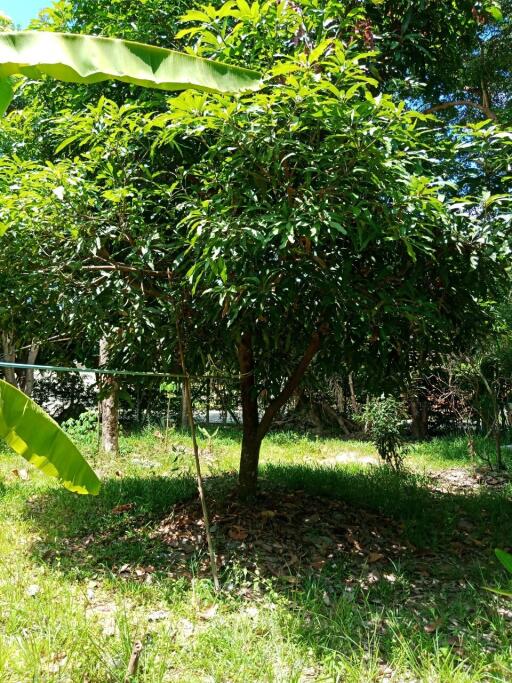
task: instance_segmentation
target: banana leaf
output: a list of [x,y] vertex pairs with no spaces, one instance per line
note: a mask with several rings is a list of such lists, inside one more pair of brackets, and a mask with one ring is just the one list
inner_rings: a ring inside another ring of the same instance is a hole
[[18,389],[0,379],[0,435],[13,450],[47,475],[57,477],[66,488],[75,493],[98,495],[100,488],[100,480],[74,444],[54,420],[40,407]]
[[4,112],[13,98],[7,79],[17,73],[35,80],[47,75],[61,81],[90,84],[112,79],[145,87],[169,91],[193,88],[211,92],[232,92],[257,89],[260,82],[260,75],[254,71],[166,49],[135,42],[87,35],[33,31],[0,33],[0,112]]

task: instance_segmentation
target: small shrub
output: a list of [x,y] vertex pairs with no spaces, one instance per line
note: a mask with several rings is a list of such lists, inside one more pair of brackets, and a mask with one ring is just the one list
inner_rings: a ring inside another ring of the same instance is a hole
[[77,418],[71,418],[63,422],[61,426],[71,439],[77,441],[87,441],[91,436],[97,432],[98,424],[98,415],[96,410],[90,409],[83,413]]
[[403,429],[406,418],[406,412],[403,404],[391,396],[374,399],[367,403],[359,419],[364,424],[365,428],[382,459],[395,470],[399,470],[403,463],[403,459],[408,449],[403,438]]

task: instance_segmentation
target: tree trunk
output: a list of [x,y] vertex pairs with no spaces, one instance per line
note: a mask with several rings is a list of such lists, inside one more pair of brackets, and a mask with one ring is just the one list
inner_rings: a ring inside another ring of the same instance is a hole
[[[34,369],[27,368],[24,375],[24,379],[23,390],[26,395],[30,397],[32,396],[33,389],[34,385]],[[27,363],[28,365],[32,365],[36,362],[39,351],[39,345],[34,341],[32,341],[28,354]]]
[[254,359],[252,345],[252,340],[250,334],[244,333],[238,347],[238,359],[241,378],[240,383],[243,424],[243,433],[239,474],[239,491],[242,498],[254,496],[256,492],[259,459],[261,440],[258,435],[258,428],[259,424],[257,394],[254,373]]
[[207,427],[208,426],[210,425],[210,413],[211,391],[211,382],[210,378],[207,379],[206,388],[206,411],[205,418]]
[[182,391],[181,406],[181,429],[187,430],[189,426],[189,422],[187,404],[185,387],[185,383],[183,380],[181,387]]
[[354,415],[356,415],[359,411],[357,399],[354,386],[353,378],[353,374],[349,372],[348,378],[350,393],[352,409]]
[[[27,396],[31,397],[34,385],[34,369],[17,370],[13,368],[5,368],[4,373],[6,381],[23,391]],[[2,346],[4,361],[10,363],[17,363],[15,340],[13,333],[2,332]],[[26,361],[27,365],[32,365],[36,362],[40,347],[38,343],[32,340],[28,353]],[[22,362],[20,358],[18,362]]]
[[287,402],[293,397],[313,359],[319,350],[321,342],[321,334],[326,334],[328,328],[323,326],[320,331],[313,334],[304,355],[278,395],[269,403],[260,420],[258,412],[258,399],[255,378],[255,367],[252,340],[250,333],[243,333],[238,348],[238,354],[243,422],[243,434],[239,478],[239,490],[241,497],[251,497],[256,493],[259,458],[261,443],[268,432],[273,421]]
[[411,433],[413,438],[420,440],[426,439],[428,435],[428,406],[426,401],[415,398],[414,397],[410,402],[410,410],[412,422],[411,423]]
[[496,417],[494,428],[494,434],[496,457],[496,467],[498,471],[504,470],[505,469],[502,456],[501,436],[501,432],[498,415]]
[[245,499],[255,496],[257,489],[258,471],[261,443],[256,434],[244,428],[242,442],[239,475],[239,491],[240,497]]
[[[102,390],[105,395],[101,401],[102,445],[103,452],[110,455],[117,455],[119,452],[119,419],[118,402],[119,388],[117,380],[109,376],[103,376],[101,383]],[[107,366],[109,357],[108,350],[108,344],[106,339],[100,339],[100,367]]]
[[[2,345],[4,361],[8,363],[16,363],[16,356],[13,335],[10,333],[2,331]],[[4,368],[4,374],[6,381],[16,387],[17,387],[17,382],[14,368]]]

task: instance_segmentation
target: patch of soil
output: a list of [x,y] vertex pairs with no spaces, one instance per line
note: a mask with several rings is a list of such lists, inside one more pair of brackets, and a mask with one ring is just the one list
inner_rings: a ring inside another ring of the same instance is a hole
[[[274,490],[260,493],[255,501],[250,504],[241,503],[234,494],[220,501],[211,503],[211,526],[220,570],[236,566],[263,577],[278,577],[293,584],[299,582],[298,576],[312,571],[317,572],[327,565],[360,565],[368,569],[414,554],[416,549],[405,539],[401,523],[381,514],[352,507],[343,502],[309,495],[301,491],[290,492]],[[152,538],[168,546],[172,575],[181,576],[185,573],[192,553],[202,548],[198,569],[199,573],[206,576],[209,572],[204,529],[200,506],[196,501],[175,505],[171,514],[160,522],[152,533]]]
[[511,477],[510,473],[501,472],[497,473],[487,468],[480,468],[473,470],[462,468],[453,468],[435,473],[430,473],[428,476],[432,484],[431,488],[435,491],[445,493],[449,493],[454,492],[459,493],[479,491],[486,488],[493,489],[502,489],[510,483]]

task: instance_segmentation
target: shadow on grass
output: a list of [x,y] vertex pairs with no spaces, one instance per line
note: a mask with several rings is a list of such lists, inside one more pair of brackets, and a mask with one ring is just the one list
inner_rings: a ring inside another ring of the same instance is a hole
[[[321,574],[339,564],[361,568],[389,563],[442,576],[479,576],[486,566],[495,569],[493,549],[511,544],[512,506],[509,490],[474,491],[465,495],[432,491],[426,479],[414,474],[397,474],[385,468],[373,468],[366,471],[302,466],[269,465],[262,469],[260,495],[248,505],[240,504],[233,492],[235,481],[232,474],[208,479],[206,483],[216,545],[226,574],[237,565],[261,576],[302,577]],[[30,498],[26,513],[37,528],[38,540],[32,550],[38,558],[50,564],[58,562],[60,569],[82,577],[101,572],[118,575],[123,565],[175,576],[207,573],[204,532],[194,479],[185,477],[109,478],[97,498],[73,496],[61,489]]]
[[[424,670],[429,656],[435,672],[444,665],[439,658],[454,659],[447,674],[430,680],[454,680],[451,672],[461,664],[468,672],[484,663],[494,678],[474,677],[459,680],[511,680],[501,677],[499,650],[508,646],[507,622],[496,631],[496,605],[480,586],[497,583],[502,572],[493,555],[494,546],[507,547],[511,541],[512,505],[508,491],[473,491],[467,495],[436,492],[429,487],[427,479],[413,474],[397,474],[382,467],[361,471],[304,466],[269,465],[261,470],[261,492],[250,504],[242,505],[233,494],[235,479],[229,475],[207,479],[207,491],[223,584],[228,591],[244,600],[258,600],[257,584],[270,585],[287,609],[286,632],[319,661],[332,661],[332,680],[383,680],[379,668],[403,650],[407,667]],[[137,590],[150,578],[158,587],[159,601],[173,592],[169,577],[188,582],[192,576],[209,576],[204,530],[193,478],[135,477],[106,480],[99,498],[76,497],[60,489],[30,499],[26,512],[39,537],[32,547],[33,556],[69,579],[108,578],[114,586]],[[364,660],[365,674],[356,676],[342,668],[351,660],[358,667]],[[482,635],[490,638],[482,655]]]

